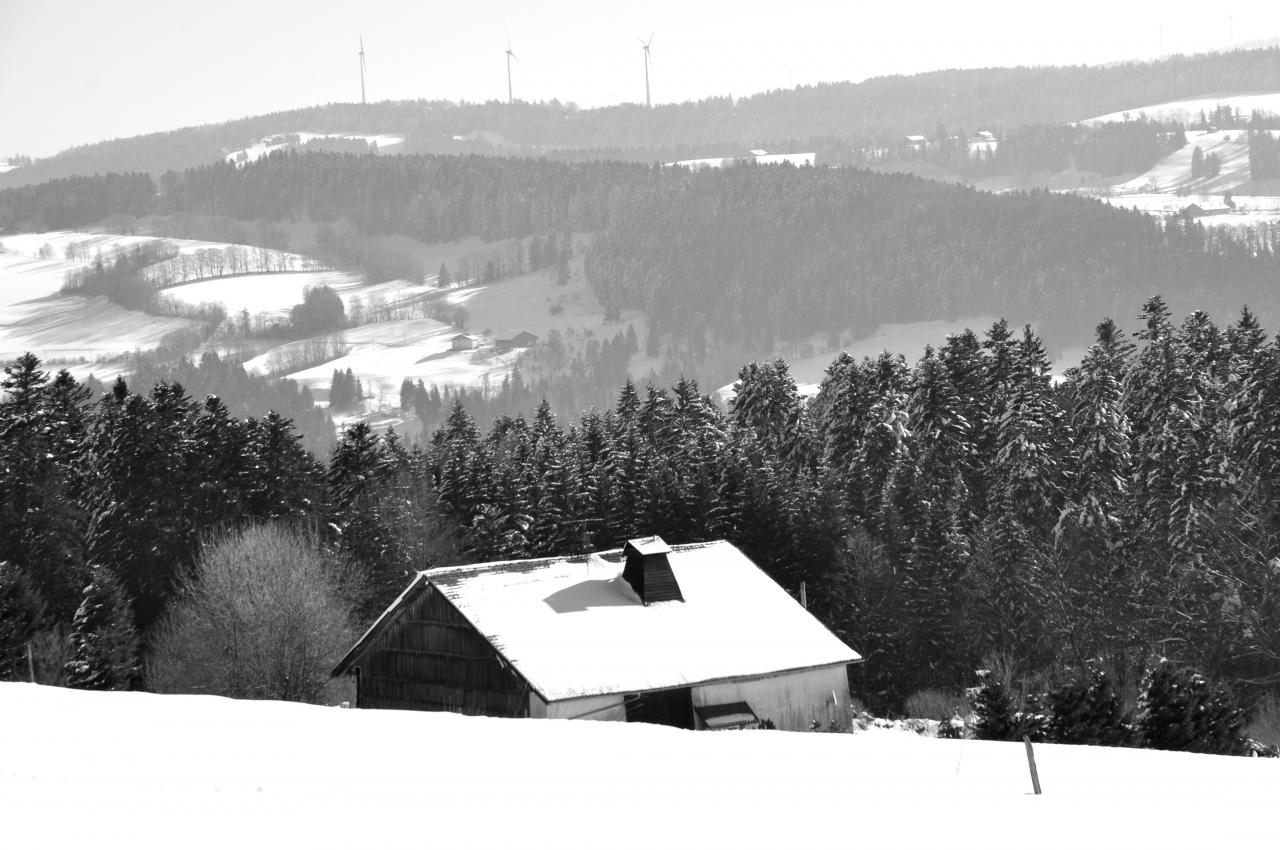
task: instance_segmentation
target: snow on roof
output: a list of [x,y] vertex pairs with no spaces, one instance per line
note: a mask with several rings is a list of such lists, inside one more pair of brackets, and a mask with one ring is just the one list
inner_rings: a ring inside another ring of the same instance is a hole
[[906,140],[913,142],[926,142],[927,138],[922,135],[908,135]]
[[623,576],[623,549],[585,556],[449,567],[422,572],[334,670],[340,674],[354,666],[374,636],[397,619],[397,610],[428,583],[435,586],[547,702],[584,696],[636,692],[860,661],[861,657],[828,630],[731,543],[720,541],[674,546],[667,557],[685,600],[643,605]]
[[665,554],[671,551],[670,547],[659,536],[652,536],[634,539],[628,541],[628,545],[642,555],[659,554]]

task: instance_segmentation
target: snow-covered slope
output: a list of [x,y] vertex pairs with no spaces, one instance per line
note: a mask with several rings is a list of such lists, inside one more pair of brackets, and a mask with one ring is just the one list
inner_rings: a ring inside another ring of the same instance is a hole
[[[91,234],[52,233],[9,235],[0,240],[5,250],[0,255],[0,361],[5,362],[29,350],[46,360],[91,359],[112,354],[154,348],[166,334],[198,325],[186,319],[150,315],[115,305],[103,297],[84,297],[59,293],[67,271],[82,267],[84,262],[64,260],[66,245],[75,240],[87,245],[86,254],[91,257],[99,248],[104,254],[148,240],[144,237]],[[47,244],[52,256],[40,258],[40,249]]]
[[[1248,135],[1239,129],[1213,132],[1187,131],[1187,145],[1161,159],[1148,171],[1131,180],[1112,187],[1113,193],[1123,193],[1172,191],[1176,188],[1202,193],[1219,193],[1249,181]],[[1191,173],[1193,154],[1198,147],[1204,156],[1214,154],[1221,162],[1218,176],[1193,179]]]
[[1280,761],[1117,749],[1037,745],[1036,754],[1044,794],[1033,796],[1021,744],[933,740],[886,729],[843,735],[751,731],[710,733],[604,722],[470,718],[449,714],[339,709],[270,702],[240,702],[211,697],[82,692],[11,683],[0,685],[0,796],[4,813],[3,844],[11,847],[250,848],[454,847],[479,848],[789,848],[875,846],[946,848],[1269,847],[1275,844],[1274,804],[1280,792]]
[[1085,120],[1081,123],[1089,125],[1139,119],[1145,117],[1154,120],[1174,120],[1186,123],[1199,118],[1201,111],[1208,115],[1220,106],[1228,106],[1238,113],[1246,117],[1256,110],[1271,113],[1280,113],[1280,91],[1214,95],[1155,104],[1115,112]]
[[227,162],[236,163],[243,163],[255,161],[272,152],[304,144],[316,139],[362,140],[371,145],[376,145],[379,153],[397,153],[402,151],[405,139],[402,134],[389,134],[367,135],[347,133],[322,133],[299,132],[287,134],[278,134],[266,137],[259,142],[240,150],[229,152],[224,157]]

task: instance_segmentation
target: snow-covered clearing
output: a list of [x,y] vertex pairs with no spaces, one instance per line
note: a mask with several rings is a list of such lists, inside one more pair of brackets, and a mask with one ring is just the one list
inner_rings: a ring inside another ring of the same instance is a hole
[[[1249,180],[1248,142],[1247,133],[1241,129],[1211,132],[1187,131],[1187,145],[1161,159],[1151,169],[1135,178],[1112,187],[1112,193],[1169,191],[1182,186],[1201,193],[1222,192]],[[1192,158],[1197,147],[1204,155],[1215,154],[1222,165],[1217,177],[1192,180],[1191,173]]]
[[1079,123],[1087,125],[1135,120],[1144,117],[1154,120],[1175,120],[1185,122],[1198,119],[1202,110],[1207,116],[1221,105],[1229,106],[1245,118],[1255,110],[1271,113],[1280,113],[1280,91],[1243,94],[1226,94],[1173,101],[1123,110],[1088,119]]
[[583,336],[594,336],[602,341],[626,330],[627,324],[633,324],[642,341],[644,329],[640,313],[633,311],[623,311],[621,323],[605,323],[603,316],[604,310],[585,280],[578,262],[574,262],[572,280],[564,286],[557,285],[553,272],[541,271],[487,285],[458,291],[447,296],[450,302],[463,305],[469,313],[468,332],[502,337],[522,330],[535,334],[544,342],[553,329],[567,336],[571,330]]
[[693,732],[643,724],[478,718],[443,713],[355,710],[192,696],[83,692],[33,685],[0,683],[0,715],[6,719],[0,777],[7,845],[53,847],[207,848],[248,847],[685,847],[750,848],[880,846],[968,848],[1189,847],[1274,846],[1274,803],[1280,793],[1280,761],[1105,748],[1036,745],[1043,796],[1033,796],[1022,744],[937,740],[885,729],[846,735],[755,731]]
[[[1221,206],[1222,195],[1158,193],[1137,193],[1135,194],[1104,196],[1099,199],[1114,206],[1136,210],[1163,217],[1180,213],[1191,204]],[[1235,209],[1228,213],[1206,216],[1198,219],[1199,223],[1207,227],[1219,227],[1240,228],[1280,221],[1280,196],[1253,196],[1233,195]]]
[[[302,302],[307,288],[326,286],[336,290],[347,304],[363,286],[363,278],[358,275],[335,271],[314,272],[266,273],[215,278],[165,289],[164,296],[178,302],[193,305],[210,302],[222,304],[230,317],[246,309],[251,315],[266,314],[277,317],[287,315],[291,307]],[[397,282],[400,287],[407,286],[405,282]]]
[[[106,253],[118,247],[128,247],[148,238],[142,237],[68,233],[6,235],[0,242],[6,250],[0,254],[0,360],[6,361],[31,350],[44,360],[87,359],[154,348],[166,334],[198,325],[188,319],[155,316],[122,308],[102,297],[63,296],[59,291],[67,271],[82,267],[84,263],[63,261],[65,246],[73,241],[92,241],[94,251],[100,248]],[[38,252],[47,243],[53,250],[53,259],[39,259]]]
[[[372,397],[371,406],[375,408],[399,406],[399,387],[404,377],[430,384],[480,387],[487,381],[496,387],[510,371],[520,352],[495,353],[491,345],[472,351],[451,351],[450,341],[460,330],[430,319],[417,319],[375,323],[346,330],[335,335],[348,349],[347,354],[319,365],[290,373],[286,376],[311,389],[318,399],[327,399],[333,371],[350,369],[361,381],[366,397]],[[264,353],[245,364],[247,370],[263,373],[278,372],[277,364],[287,361],[291,350],[300,350],[307,345],[307,340],[284,345]]]
[[228,162],[253,162],[274,151],[290,148],[296,144],[287,137],[297,136],[297,144],[304,145],[315,139],[327,139],[361,140],[376,145],[379,153],[396,153],[402,150],[406,137],[401,134],[385,134],[367,135],[348,133],[323,133],[297,132],[289,134],[277,134],[270,136],[244,149],[227,153],[224,158]]

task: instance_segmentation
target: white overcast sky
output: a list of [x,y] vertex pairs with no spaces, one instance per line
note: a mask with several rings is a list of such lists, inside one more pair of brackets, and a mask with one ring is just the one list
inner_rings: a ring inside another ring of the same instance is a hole
[[880,0],[873,2],[647,0],[643,3],[602,0],[459,0],[453,3],[392,0],[224,0],[214,3],[171,0],[0,0],[0,153],[45,156],[73,145],[335,101],[359,101],[358,36],[364,35],[369,100],[422,98],[479,101],[505,98],[507,31],[517,60],[512,66],[517,99],[571,101],[583,106],[644,101],[643,59],[638,38],[654,33],[652,83],[655,103],[722,95],[739,96],[802,84],[956,67],[1029,64],[1078,64],[1155,57],[1163,40],[1164,52],[1201,52],[1247,41],[1280,36],[1280,0],[1237,0],[1231,3],[1129,0],[950,0]]

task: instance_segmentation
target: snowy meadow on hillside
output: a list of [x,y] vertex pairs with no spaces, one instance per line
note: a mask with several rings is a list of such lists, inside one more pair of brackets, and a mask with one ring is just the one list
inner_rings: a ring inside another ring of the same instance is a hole
[[[79,692],[24,684],[0,684],[0,714],[6,718],[5,758],[0,763],[0,797],[7,801],[6,836],[15,846],[168,848],[413,846],[598,848],[669,846],[745,848],[868,845],[964,848],[1192,847],[1270,846],[1276,834],[1271,811],[1280,792],[1280,761],[1041,744],[1035,749],[1044,794],[1033,796],[1022,744],[925,739],[908,732],[880,730],[844,735],[751,731],[703,733],[639,724],[473,718],[444,713],[354,710],[193,696]],[[636,811],[661,812],[661,818],[636,818]]]

